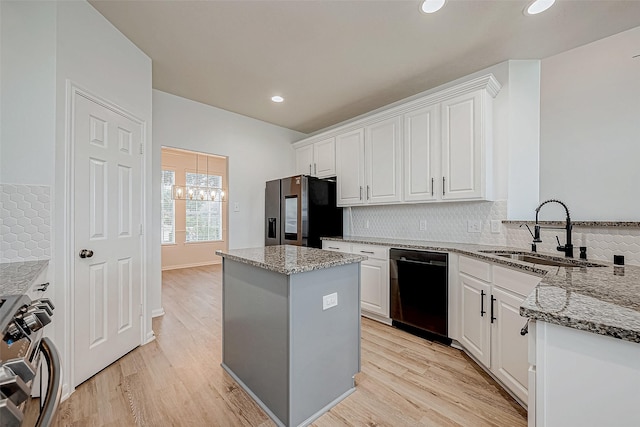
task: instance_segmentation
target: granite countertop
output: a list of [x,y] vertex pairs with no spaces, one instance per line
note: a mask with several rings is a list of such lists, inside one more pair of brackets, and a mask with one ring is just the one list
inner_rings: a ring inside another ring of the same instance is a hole
[[[604,261],[594,261],[601,267],[576,267],[570,268],[540,265],[501,257],[480,251],[518,251],[522,253],[529,253],[521,248],[468,244],[433,242],[377,238],[348,237],[348,238],[324,238],[323,240],[343,241],[352,243],[373,244],[391,247],[453,252],[500,264],[541,276],[541,282],[520,306],[520,315],[530,318],[634,342],[640,343],[640,267],[631,265],[620,267]],[[556,257],[556,254],[543,254]]]
[[239,249],[226,251],[217,250],[215,254],[225,258],[273,271],[283,274],[288,275],[327,268],[364,261],[368,257],[359,255],[327,251],[314,248],[286,245],[280,246],[269,246],[258,248]]
[[40,273],[45,269],[49,262],[48,260],[42,260],[38,261],[30,261],[18,262],[0,263],[0,296],[17,295],[21,295],[26,293]]

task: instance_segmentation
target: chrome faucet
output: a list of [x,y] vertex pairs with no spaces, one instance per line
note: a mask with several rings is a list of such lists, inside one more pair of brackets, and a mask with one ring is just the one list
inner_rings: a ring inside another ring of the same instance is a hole
[[[543,201],[536,209],[536,218],[534,230],[533,243],[534,244],[542,242],[540,235],[540,228],[551,229],[566,229],[566,245],[560,245],[559,237],[555,236],[558,242],[557,250],[565,253],[565,257],[573,257],[573,247],[571,237],[572,226],[568,207],[561,201],[554,199]],[[539,225],[538,215],[541,208],[545,205],[552,202],[558,203],[563,206],[566,212],[566,223],[565,227],[543,226]]]

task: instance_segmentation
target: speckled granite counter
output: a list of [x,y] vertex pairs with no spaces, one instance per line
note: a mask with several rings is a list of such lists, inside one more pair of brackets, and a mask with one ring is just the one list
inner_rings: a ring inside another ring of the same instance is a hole
[[326,251],[314,248],[303,247],[288,245],[281,246],[269,246],[258,248],[239,249],[226,251],[215,251],[217,255],[236,261],[273,271],[283,274],[288,275],[364,261],[367,257],[359,255]]
[[0,263],[0,296],[19,295],[26,293],[40,273],[45,269],[49,262],[47,259],[40,261],[30,261],[20,262]]
[[628,341],[640,343],[640,267],[636,266],[615,267],[610,263],[596,261],[603,267],[578,267],[574,268],[554,267],[528,263],[481,252],[499,250],[528,252],[520,248],[514,248],[467,244],[432,242],[374,238],[349,237],[351,238],[325,238],[324,240],[344,241],[352,243],[373,244],[394,247],[453,252],[469,256],[533,273],[543,277],[541,282],[522,304],[519,312],[525,317],[622,339]]

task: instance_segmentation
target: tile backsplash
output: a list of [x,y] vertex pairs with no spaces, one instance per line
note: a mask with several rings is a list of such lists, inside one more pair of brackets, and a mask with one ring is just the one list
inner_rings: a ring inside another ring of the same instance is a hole
[[[467,243],[491,245],[499,245],[530,250],[532,238],[527,229],[516,224],[501,224],[499,233],[491,233],[491,220],[501,221],[507,219],[507,201],[497,201],[495,202],[451,202],[447,203],[368,206],[355,207],[343,209],[344,237],[370,237],[408,239],[422,241]],[[632,227],[616,227],[574,226],[572,235],[574,247],[574,257],[579,258],[579,246],[586,246],[588,259],[612,262],[614,255],[624,255],[626,264],[640,265],[640,228]],[[543,229],[541,233],[542,243],[538,243],[538,252],[561,253],[556,251],[556,236],[565,244],[565,230],[553,230]],[[468,220],[479,220],[481,224],[481,233],[468,233]],[[420,230],[420,221],[426,225],[425,230]]]
[[44,186],[7,184],[0,184],[0,262],[26,261],[30,260],[49,259],[51,255],[51,203],[50,186]]
[[[354,207],[344,209],[344,236],[393,238],[429,241],[471,243],[493,245],[506,245],[507,239],[505,228],[501,225],[499,233],[491,233],[491,220],[502,220],[506,218],[507,206],[507,201],[498,201],[494,202],[452,202],[446,203],[370,206]],[[481,233],[468,233],[468,220],[479,220],[481,224]],[[424,230],[420,230],[421,220],[426,226]]]
[[[599,260],[613,262],[613,255],[624,255],[626,264],[640,265],[640,228],[624,227],[587,227],[574,225],[572,232],[572,242],[574,246],[574,257],[579,258],[579,246],[587,246],[587,258],[591,260]],[[530,250],[532,238],[526,228],[513,224],[504,224],[507,234],[507,245],[525,250]],[[557,244],[556,235],[562,244],[566,242],[565,230],[541,229],[541,243],[537,243],[537,250],[541,252],[557,253],[562,254],[556,250]]]

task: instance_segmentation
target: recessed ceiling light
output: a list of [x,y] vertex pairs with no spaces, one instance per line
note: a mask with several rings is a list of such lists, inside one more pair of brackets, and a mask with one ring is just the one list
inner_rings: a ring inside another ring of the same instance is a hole
[[284,101],[284,98],[280,96],[276,95],[276,96],[271,97],[271,99],[273,102],[280,103]]
[[545,11],[551,7],[555,2],[555,0],[535,0],[526,7],[525,11],[525,15],[535,15]]
[[446,0],[424,0],[424,1],[421,6],[421,11],[425,13],[432,13],[436,12],[441,9],[444,5]]

